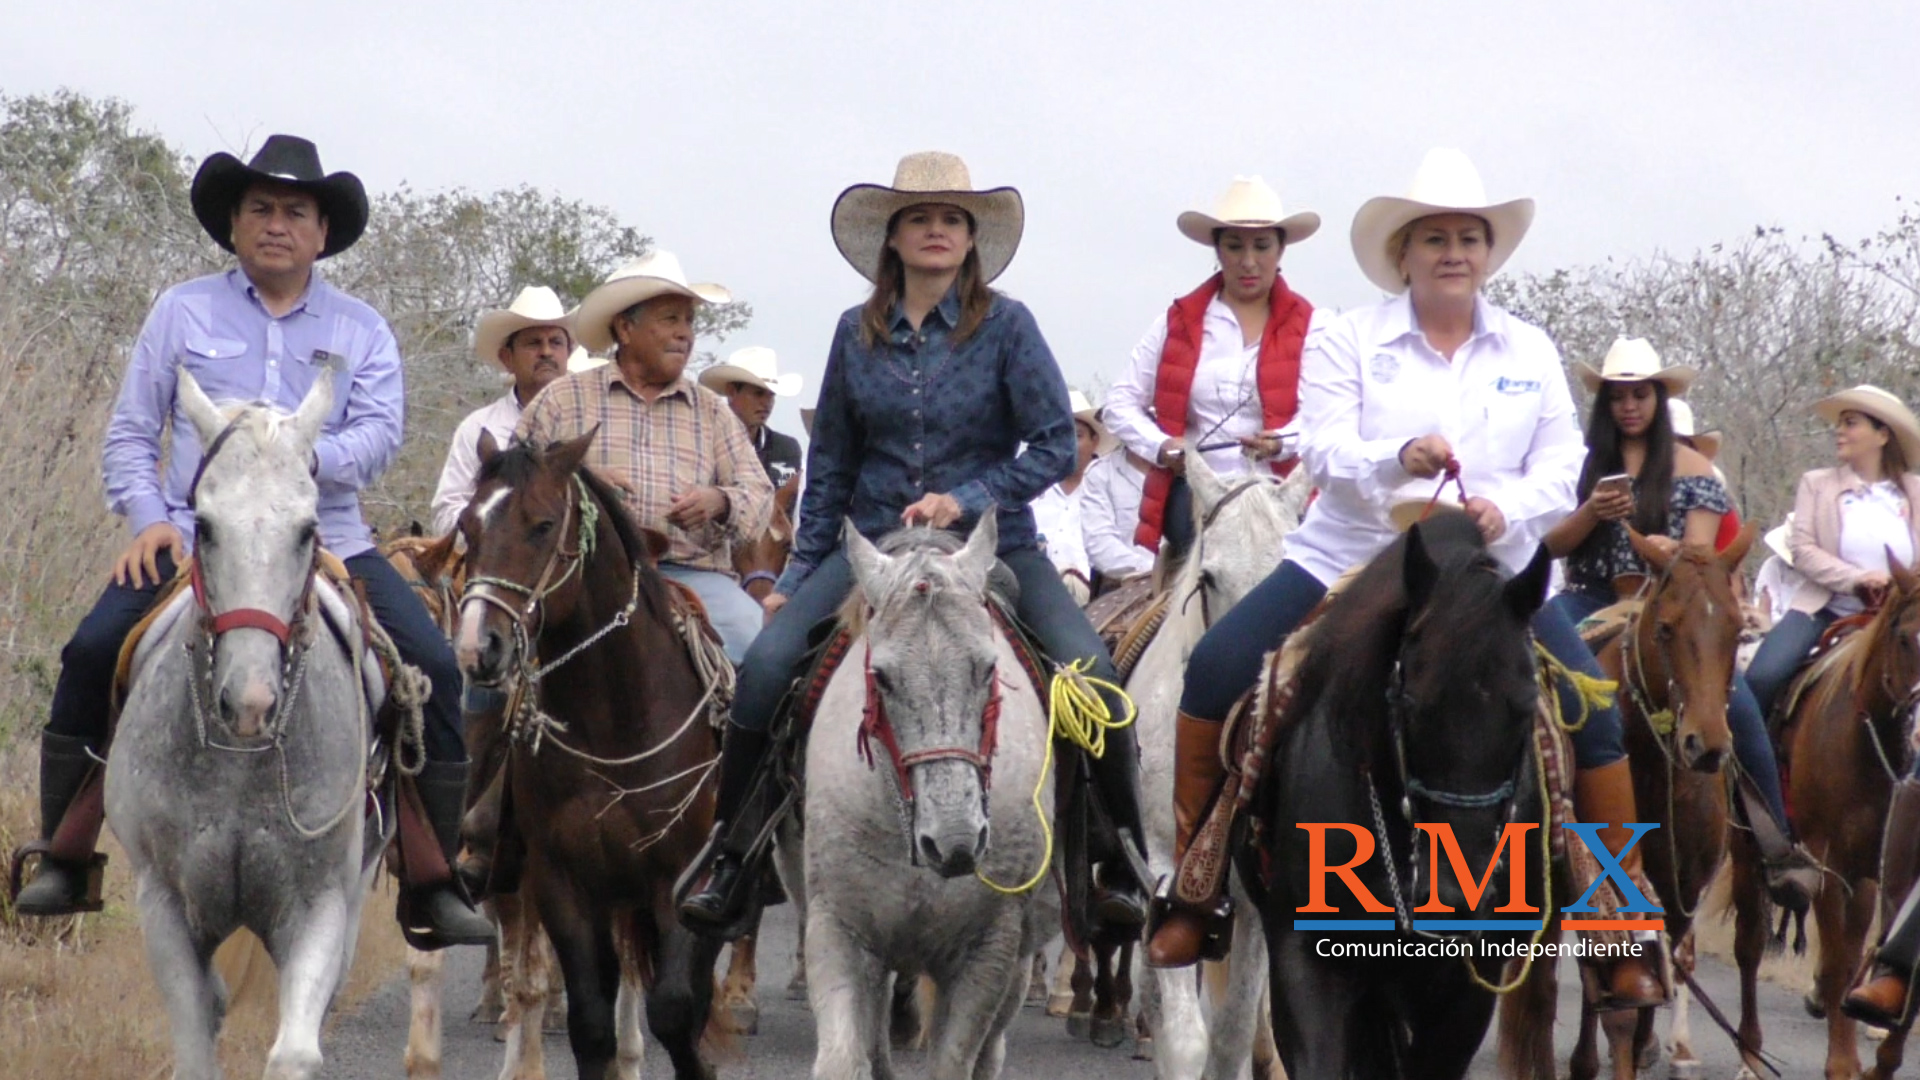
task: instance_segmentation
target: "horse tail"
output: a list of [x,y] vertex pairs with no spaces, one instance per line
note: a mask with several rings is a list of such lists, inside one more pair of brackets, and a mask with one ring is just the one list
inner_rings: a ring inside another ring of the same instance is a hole
[[227,1009],[229,1013],[259,1004],[267,1008],[272,1007],[277,991],[274,965],[260,938],[248,930],[242,929],[233,934],[216,949],[212,965],[227,990]]
[[[1521,1079],[1553,1080],[1555,1073],[1553,1033],[1557,1009],[1557,966],[1550,956],[1535,959],[1520,987],[1500,998],[1498,1020],[1498,1059],[1502,1076]],[[1520,961],[1508,961],[1509,972]]]

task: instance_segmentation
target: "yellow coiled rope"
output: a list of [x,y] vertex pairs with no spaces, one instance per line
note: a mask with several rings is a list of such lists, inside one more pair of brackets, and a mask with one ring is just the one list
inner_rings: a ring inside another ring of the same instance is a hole
[[[1604,709],[1614,704],[1618,689],[1617,681],[1587,675],[1569,668],[1551,654],[1545,646],[1536,641],[1534,646],[1545,676],[1542,687],[1556,723],[1565,731],[1576,732],[1582,729],[1595,709]],[[1578,721],[1568,723],[1559,706],[1558,694],[1553,691],[1554,680],[1564,680],[1577,689],[1581,707]]]
[[[1048,733],[1043,761],[1031,800],[1044,837],[1043,856],[1032,876],[1017,886],[1006,886],[993,881],[982,868],[976,871],[978,880],[1001,895],[1021,895],[1035,888],[1047,875],[1053,858],[1054,838],[1050,818],[1042,801],[1045,785],[1052,774],[1054,742],[1062,738],[1083,749],[1096,758],[1104,757],[1107,731],[1131,726],[1137,716],[1137,708],[1122,688],[1111,681],[1088,676],[1093,661],[1084,659],[1057,667],[1048,692]],[[1125,703],[1126,715],[1116,720],[1101,691],[1108,690]]]

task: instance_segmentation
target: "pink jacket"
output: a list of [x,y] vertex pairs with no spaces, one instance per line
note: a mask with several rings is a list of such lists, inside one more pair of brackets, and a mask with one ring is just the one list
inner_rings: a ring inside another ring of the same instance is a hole
[[[1836,593],[1850,592],[1866,571],[1840,558],[1841,528],[1840,500],[1843,493],[1868,486],[1848,465],[1808,471],[1801,477],[1796,496],[1794,525],[1790,540],[1794,568],[1806,579],[1793,596],[1792,610],[1811,613],[1824,609]],[[1913,511],[1920,506],[1920,477],[1908,472],[1900,478],[1907,501],[1907,518],[1914,537],[1916,552],[1920,552],[1920,517]]]

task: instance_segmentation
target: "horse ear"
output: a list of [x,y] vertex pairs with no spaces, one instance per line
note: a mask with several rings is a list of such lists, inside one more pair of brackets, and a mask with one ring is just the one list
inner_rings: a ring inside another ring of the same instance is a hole
[[450,532],[420,550],[414,559],[415,568],[424,579],[431,582],[437,582],[444,578],[446,571],[454,556],[457,532]]
[[850,518],[845,521],[843,529],[845,550],[857,584],[870,600],[876,597],[882,591],[881,584],[892,562],[892,558],[883,553],[870,541],[863,536]]
[[1296,521],[1304,517],[1307,502],[1314,488],[1309,471],[1302,463],[1297,465],[1280,486],[1279,490],[1284,505]]
[[668,536],[659,530],[642,527],[638,529],[651,563],[657,564],[670,550],[671,542]]
[[1196,528],[1226,496],[1228,487],[1205,461],[1203,456],[1189,446],[1185,455],[1186,462],[1185,475],[1192,494],[1192,505]]
[[1913,569],[1902,563],[1889,548],[1887,552],[1887,561],[1890,575],[1902,595],[1911,595],[1920,585],[1920,580]]
[[1439,567],[1428,552],[1421,525],[1417,522],[1408,530],[1403,558],[1403,588],[1408,600],[1409,610],[1422,608],[1438,581]]
[[1505,598],[1509,608],[1519,620],[1528,621],[1545,603],[1551,580],[1552,556],[1548,548],[1543,544],[1538,547],[1529,563],[1520,573],[1509,580],[1504,587]]
[[318,441],[322,427],[333,408],[335,392],[335,377],[341,366],[340,361],[329,355],[320,362],[319,372],[294,415],[294,426],[308,449]]
[[500,448],[490,429],[482,427],[477,443],[477,453],[479,462],[483,467],[499,454]]
[[1760,533],[1758,522],[1748,521],[1732,543],[1717,558],[1722,567],[1729,572],[1737,570],[1748,554]]
[[183,410],[198,432],[200,444],[204,447],[226,426],[227,419],[202,389],[189,371],[182,367],[178,372],[176,393]]
[[1650,543],[1647,538],[1630,525],[1626,525],[1629,541],[1635,553],[1655,570],[1665,574],[1669,569],[1674,555],[1670,552],[1662,551],[1659,547]]
[[544,456],[545,463],[567,477],[579,469],[598,430],[597,423],[583,434],[572,439],[556,442],[549,445]]
[[975,590],[984,593],[989,574],[996,563],[998,542],[997,507],[990,505],[981,515],[963,548],[955,556],[964,577]]

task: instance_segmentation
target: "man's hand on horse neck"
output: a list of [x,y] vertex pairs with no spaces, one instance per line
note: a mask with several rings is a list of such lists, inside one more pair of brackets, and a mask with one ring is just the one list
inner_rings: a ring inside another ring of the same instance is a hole
[[158,554],[163,549],[169,551],[177,567],[184,557],[184,544],[180,533],[170,522],[158,522],[141,531],[115,562],[112,578],[115,584],[135,588],[163,584],[157,563]]

